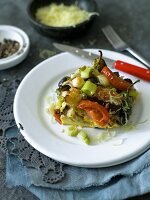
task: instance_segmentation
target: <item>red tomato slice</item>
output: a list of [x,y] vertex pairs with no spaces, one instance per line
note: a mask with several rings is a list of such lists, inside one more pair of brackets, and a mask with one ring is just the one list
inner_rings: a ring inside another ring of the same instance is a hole
[[60,115],[56,113],[54,113],[54,117],[56,121],[60,124],[62,124],[60,117]]
[[128,82],[124,80],[119,77],[117,77],[106,65],[101,71],[101,73],[107,77],[111,85],[113,85],[116,89],[121,90],[127,90],[131,84],[131,83]]
[[109,119],[109,113],[107,109],[103,106],[97,103],[98,102],[93,102],[89,100],[81,100],[79,104],[78,103],[78,108],[79,108],[86,111],[87,115],[95,122],[100,126],[103,127],[108,123]]

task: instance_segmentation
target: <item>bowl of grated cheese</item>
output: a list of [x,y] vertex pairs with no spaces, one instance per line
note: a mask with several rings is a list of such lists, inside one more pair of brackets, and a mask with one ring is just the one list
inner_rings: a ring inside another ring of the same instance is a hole
[[57,38],[74,38],[86,32],[90,27],[95,17],[96,16],[100,14],[97,11],[97,6],[95,1],[93,0],[32,0],[29,4],[27,9],[30,22],[36,30],[45,35]]

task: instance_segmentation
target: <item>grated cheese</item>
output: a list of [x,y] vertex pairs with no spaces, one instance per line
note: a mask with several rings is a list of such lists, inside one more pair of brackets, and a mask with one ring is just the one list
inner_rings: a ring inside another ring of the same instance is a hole
[[91,13],[84,10],[82,10],[78,7],[74,5],[68,6],[61,4],[58,5],[54,3],[50,4],[50,5],[39,8],[36,13],[36,19],[43,24],[55,27],[61,27],[74,26],[84,21],[89,19],[91,16],[97,14],[95,13]]

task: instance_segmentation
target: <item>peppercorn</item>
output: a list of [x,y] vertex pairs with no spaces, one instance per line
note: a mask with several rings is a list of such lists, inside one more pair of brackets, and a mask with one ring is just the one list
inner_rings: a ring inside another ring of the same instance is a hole
[[9,57],[10,56],[17,52],[19,50],[20,46],[19,42],[14,40],[8,39],[4,39],[3,42],[0,42],[0,59]]

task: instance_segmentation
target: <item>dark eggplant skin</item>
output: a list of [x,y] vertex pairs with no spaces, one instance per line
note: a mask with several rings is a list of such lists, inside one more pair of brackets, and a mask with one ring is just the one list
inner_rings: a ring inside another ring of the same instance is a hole
[[63,85],[63,83],[67,81],[69,78],[69,76],[66,76],[62,78],[58,83],[58,87],[56,91],[57,95],[61,95],[59,94],[64,91],[68,91],[71,87],[70,85],[66,84]]
[[69,79],[69,78],[70,77],[66,76],[64,77],[59,81],[58,86],[59,87],[61,87],[63,83]]
[[98,83],[98,81],[97,77],[92,76],[90,79],[90,81],[94,83]]
[[113,73],[118,77],[121,76],[118,74],[120,73],[116,71],[116,72]]
[[128,112],[125,112],[122,108],[119,112],[119,119],[118,124],[121,125],[125,125],[127,123],[127,119],[128,120],[131,113],[131,109],[128,110]]
[[125,114],[122,108],[119,113],[119,124],[122,125],[126,124],[126,121]]
[[128,78],[125,78],[124,80],[132,84],[133,84],[132,80]]

